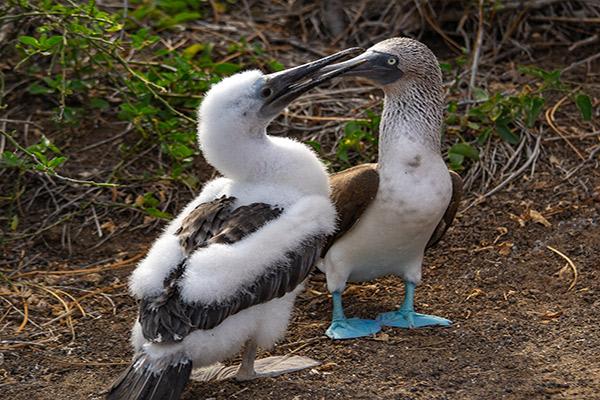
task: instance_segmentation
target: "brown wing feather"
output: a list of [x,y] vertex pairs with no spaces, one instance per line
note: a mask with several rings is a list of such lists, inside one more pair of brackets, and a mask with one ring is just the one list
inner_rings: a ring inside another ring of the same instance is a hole
[[278,217],[282,213],[282,208],[272,207],[271,205],[262,203],[254,203],[249,205],[240,207],[233,211],[225,223],[221,225],[219,232],[207,241],[210,244],[217,243],[230,244],[235,243],[264,225],[268,222]]
[[435,246],[442,238],[452,223],[457,211],[461,200],[463,196],[463,181],[459,174],[458,174],[453,171],[449,171],[452,179],[452,196],[449,204],[441,220],[434,231],[426,247],[427,248]]
[[237,198],[232,197],[222,196],[221,198],[205,203],[200,204],[183,219],[180,227],[175,233],[179,238],[180,245],[183,249],[185,254],[188,255],[196,248],[206,246],[208,241],[218,232],[231,215],[233,204]]
[[334,234],[327,238],[327,242],[322,253],[323,257],[337,239],[345,234],[358,220],[368,206],[376,196],[379,185],[379,175],[377,171],[377,164],[372,163],[370,164],[362,164],[345,170],[332,175],[330,179],[330,183],[332,191],[331,198],[335,206],[338,216],[338,226]]
[[[157,342],[178,342],[195,329],[210,329],[221,323],[225,318],[251,306],[279,297],[292,290],[306,278],[322,245],[322,240],[305,246],[296,252],[288,254],[289,263],[275,267],[267,274],[269,279],[260,279],[240,294],[232,297],[231,301],[214,304],[189,304],[182,301],[179,292],[179,282],[185,271],[187,259],[184,258],[165,280],[163,292],[158,296],[141,300],[139,319],[144,337],[149,340]],[[213,201],[201,204],[184,219],[181,226],[176,232],[187,257],[193,250],[216,243],[232,244],[251,234],[271,220],[276,218],[282,213],[282,209],[263,203],[255,203],[233,209],[234,198],[225,196]]]

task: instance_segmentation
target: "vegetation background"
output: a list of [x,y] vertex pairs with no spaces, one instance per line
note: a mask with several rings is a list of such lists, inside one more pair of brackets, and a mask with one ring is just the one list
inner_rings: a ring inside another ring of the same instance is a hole
[[[369,46],[388,37],[403,35],[421,39],[439,56],[447,94],[446,126],[443,133],[444,155],[450,167],[463,175],[467,192],[456,226],[428,257],[420,305],[431,312],[450,317],[457,323],[449,330],[385,331],[372,339],[331,344],[322,335],[329,317],[328,298],[321,275],[314,276],[300,300],[289,336],[273,352],[301,352],[324,361],[322,366],[309,372],[247,384],[193,384],[185,398],[565,398],[600,398],[600,332],[594,319],[600,309],[600,218],[600,175],[597,168],[600,149],[600,3],[595,0],[304,1],[144,0],[6,0],[0,4],[0,273],[0,393],[14,399],[95,399],[128,360],[127,332],[135,316],[135,305],[126,292],[126,277],[163,226],[215,173],[200,156],[195,140],[195,110],[210,85],[238,71],[254,67],[270,73],[352,46]],[[334,171],[377,158],[377,133],[382,94],[366,82],[347,80],[314,90],[290,106],[270,127],[273,133],[290,135],[311,145]],[[349,288],[356,304],[348,304],[350,313],[370,315],[399,303],[402,286],[392,277]]]

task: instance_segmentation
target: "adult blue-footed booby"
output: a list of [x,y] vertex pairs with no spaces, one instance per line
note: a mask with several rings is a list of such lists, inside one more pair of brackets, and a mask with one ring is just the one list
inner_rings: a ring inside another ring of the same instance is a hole
[[[333,232],[335,225],[335,210],[329,198],[330,189],[326,169],[312,150],[297,141],[266,135],[267,124],[289,103],[306,91],[350,68],[345,66],[322,74],[320,69],[357,50],[350,49],[317,61],[271,75],[264,75],[258,71],[243,72],[222,80],[207,93],[199,109],[198,139],[204,156],[223,176],[206,184],[201,192],[164,231],[131,276],[130,291],[140,301],[139,317],[133,328],[132,341],[135,353],[132,363],[109,389],[108,399],[131,400],[163,400],[179,398],[190,376],[192,368],[207,366],[236,354],[246,344],[243,360],[236,377],[242,380],[256,378],[254,364],[257,346],[268,348],[285,333],[295,297],[323,248],[324,238]],[[263,365],[264,376],[287,372],[276,365]],[[305,367],[296,365],[292,369],[297,370]]]
[[[362,60],[366,62],[346,72],[343,76],[362,76],[372,81],[383,89],[385,95],[380,130],[378,163],[357,166],[331,176],[332,196],[340,218],[339,228],[329,242],[320,268],[326,272],[327,284],[333,298],[333,315],[332,322],[326,333],[330,338],[337,339],[360,337],[378,332],[381,325],[407,328],[452,324],[448,319],[416,313],[413,304],[415,286],[420,282],[424,250],[439,241],[454,218],[462,193],[462,181],[458,175],[449,172],[440,154],[440,139],[443,117],[443,105],[442,76],[436,57],[423,43],[407,38],[393,38],[379,43],[353,59],[326,67],[335,70]],[[388,274],[400,276],[405,281],[405,299],[399,310],[381,314],[374,320],[346,318],[343,311],[341,296],[347,281],[364,281]]]

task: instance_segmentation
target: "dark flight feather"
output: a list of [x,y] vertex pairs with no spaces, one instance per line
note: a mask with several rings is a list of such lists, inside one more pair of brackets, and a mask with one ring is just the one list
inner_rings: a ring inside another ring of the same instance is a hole
[[168,366],[158,369],[152,365],[147,355],[142,353],[136,356],[132,363],[129,366],[116,380],[109,389],[105,399],[110,400],[178,400],[180,397],[190,376],[192,368],[192,362],[188,360],[177,364]]
[[[323,238],[317,237],[306,241],[294,251],[287,253],[284,261],[270,267],[253,282],[222,302],[207,304],[198,302],[191,304],[182,301],[179,291],[179,282],[185,271],[187,259],[182,260],[165,280],[163,293],[159,296],[141,300],[139,319],[144,337],[149,341],[167,343],[180,341],[191,332],[198,329],[206,330],[214,328],[228,317],[248,308],[283,296],[294,289],[306,279],[317,259],[323,245]],[[235,199],[223,197],[217,200],[199,205],[190,215],[183,220],[181,229],[176,230],[187,255],[199,248],[218,243],[231,244],[240,241],[280,215],[283,210],[264,203],[255,203],[233,209],[233,203]]]

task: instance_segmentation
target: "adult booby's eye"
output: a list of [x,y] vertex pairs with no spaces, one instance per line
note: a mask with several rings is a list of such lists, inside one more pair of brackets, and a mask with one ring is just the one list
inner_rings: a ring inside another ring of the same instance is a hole
[[387,59],[387,64],[390,65],[395,65],[397,63],[397,59],[392,57]]
[[267,88],[263,88],[260,93],[263,98],[267,98],[272,95],[273,92],[271,88],[265,87]]

